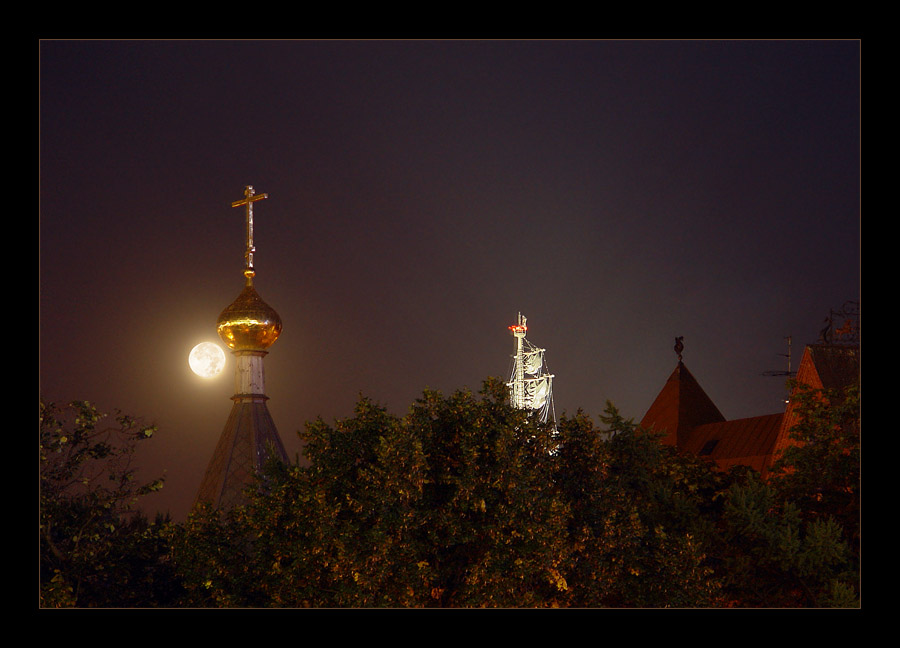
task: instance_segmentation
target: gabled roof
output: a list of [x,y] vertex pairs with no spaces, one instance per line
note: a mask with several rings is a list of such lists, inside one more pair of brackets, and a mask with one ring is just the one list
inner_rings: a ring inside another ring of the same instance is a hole
[[859,381],[860,375],[860,358],[858,346],[845,346],[829,344],[807,345],[798,371],[797,380],[817,389],[833,389],[842,388]]
[[[816,389],[839,389],[860,382],[860,346],[847,346],[828,344],[806,345],[796,376],[796,383]],[[790,436],[791,429],[797,422],[798,416],[795,410],[795,402],[793,396],[788,403],[773,451],[773,458],[782,453],[786,447],[792,443]]]
[[681,447],[684,435],[699,425],[724,422],[725,418],[683,363],[679,361],[677,366],[666,382],[662,389],[641,421],[641,427],[665,434],[661,442]]

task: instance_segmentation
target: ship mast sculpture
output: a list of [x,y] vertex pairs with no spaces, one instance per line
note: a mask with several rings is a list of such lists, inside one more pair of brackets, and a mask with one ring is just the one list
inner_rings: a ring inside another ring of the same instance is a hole
[[507,385],[510,390],[510,403],[514,408],[528,410],[534,413],[542,423],[550,422],[555,426],[555,412],[552,393],[552,380],[555,376],[549,373],[544,356],[546,350],[535,346],[526,338],[527,328],[527,319],[519,313],[517,325],[508,326],[516,341],[516,347],[510,379]]
[[246,207],[246,245],[244,270],[245,284],[241,293],[217,318],[217,332],[236,358],[234,404],[201,485],[197,500],[210,502],[215,507],[226,509],[245,502],[245,490],[255,483],[256,476],[271,457],[287,462],[287,454],[266,404],[263,358],[268,354],[267,350],[278,338],[282,330],[282,324],[279,314],[261,299],[254,287],[253,203],[268,198],[268,194],[256,194],[252,186],[246,186],[243,199],[231,203],[232,207]]

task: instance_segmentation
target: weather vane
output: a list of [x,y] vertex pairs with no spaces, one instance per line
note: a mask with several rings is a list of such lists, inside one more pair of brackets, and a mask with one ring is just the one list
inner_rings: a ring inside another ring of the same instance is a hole
[[[846,301],[838,312],[831,308],[829,316],[824,321],[825,327],[820,331],[818,343],[822,344],[851,345],[859,344],[860,334],[859,318],[860,314],[860,301]],[[839,328],[835,328],[835,317],[844,317],[844,324]]]
[[682,360],[682,354],[684,346],[683,347],[683,342],[684,336],[680,336],[675,338],[674,350],[677,355],[679,362],[683,361]]
[[244,274],[249,284],[255,274],[253,260],[255,249],[253,242],[253,204],[254,202],[268,198],[268,194],[256,194],[254,188],[249,185],[245,189],[243,199],[232,202],[232,207],[238,207],[246,205],[246,221],[247,247],[245,253],[245,267]]

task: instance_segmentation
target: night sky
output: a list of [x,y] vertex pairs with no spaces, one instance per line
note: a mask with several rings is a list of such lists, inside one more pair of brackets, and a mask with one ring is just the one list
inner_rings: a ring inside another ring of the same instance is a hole
[[248,184],[270,197],[255,205],[256,289],[281,316],[285,328],[265,360],[268,405],[292,458],[301,448],[296,432],[319,415],[329,422],[350,416],[361,393],[401,416],[425,388],[478,390],[486,376],[506,376],[515,343],[508,329],[521,311],[528,319],[530,342],[547,349],[558,416],[581,409],[596,419],[608,400],[639,422],[675,366],[674,337],[684,336],[684,362],[728,419],[779,412],[785,380],[761,375],[786,368],[787,335],[793,336],[794,369],[805,344],[815,341],[828,313],[860,293],[860,41],[750,41],[51,41],[40,42],[39,392],[47,401],[89,400],[108,413],[118,409],[160,427],[141,455],[143,477],[167,476],[164,491],[147,500],[149,508],[185,518],[232,405],[234,359],[217,379],[201,380],[188,369],[188,351],[200,341],[217,341],[215,319],[243,288],[244,210],[230,208]]

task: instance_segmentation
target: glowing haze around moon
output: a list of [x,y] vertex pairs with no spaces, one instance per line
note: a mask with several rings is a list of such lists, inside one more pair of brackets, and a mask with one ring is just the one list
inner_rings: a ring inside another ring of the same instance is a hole
[[223,350],[217,345],[211,342],[203,342],[196,345],[191,351],[189,357],[189,364],[192,371],[199,376],[205,378],[212,378],[218,375],[224,369],[226,358]]

